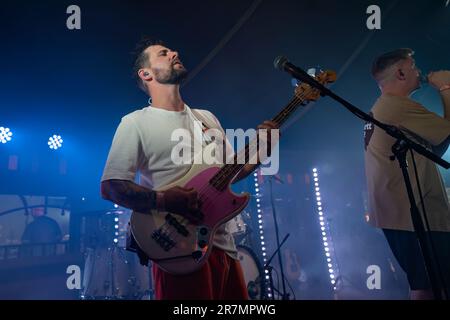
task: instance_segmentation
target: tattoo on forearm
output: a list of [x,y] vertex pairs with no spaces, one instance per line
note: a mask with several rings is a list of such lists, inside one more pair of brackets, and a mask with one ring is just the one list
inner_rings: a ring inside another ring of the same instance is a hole
[[133,182],[124,180],[108,180],[101,183],[101,191],[103,198],[107,199],[121,206],[143,213],[149,213],[151,209],[153,209],[155,205],[153,200],[152,191]]

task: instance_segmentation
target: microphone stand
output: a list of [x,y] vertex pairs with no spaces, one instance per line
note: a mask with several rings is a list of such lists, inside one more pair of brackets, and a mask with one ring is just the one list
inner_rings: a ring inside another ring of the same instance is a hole
[[[336,94],[317,81],[306,72],[300,68],[286,61],[281,67],[286,71],[299,80],[306,83],[320,91],[322,96],[328,96],[338,102],[351,112],[364,121],[371,123],[384,130],[387,134],[396,139],[396,143],[392,147],[393,156],[390,157],[391,161],[397,159],[401,168],[409,199],[410,205],[410,211],[413,224],[418,240],[435,299],[442,300],[447,298],[443,284],[442,275],[439,271],[433,246],[429,235],[426,231],[419,211],[417,207],[411,183],[407,169],[408,165],[406,159],[407,152],[413,150],[441,166],[446,169],[450,167],[449,163],[434,154],[405,136],[401,130],[394,126],[388,125],[381,122],[372,117]],[[422,213],[426,216],[426,212]]]
[[[286,241],[289,234],[286,235],[284,239],[280,244],[280,241],[278,223],[276,210],[274,201],[273,192],[273,183],[272,185],[273,176],[270,176],[269,179],[271,204],[276,236],[277,249],[269,260],[265,265],[268,266],[276,253],[278,256],[278,260],[280,268],[282,287],[283,290],[282,295],[282,300],[289,300],[289,293],[286,292],[286,288],[284,271],[282,258],[280,250],[282,245]],[[273,293],[272,271],[272,266],[269,269],[270,284],[272,288]]]

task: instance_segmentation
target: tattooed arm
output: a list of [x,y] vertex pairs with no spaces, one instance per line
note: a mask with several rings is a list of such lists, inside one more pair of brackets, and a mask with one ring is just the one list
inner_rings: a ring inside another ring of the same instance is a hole
[[124,180],[106,180],[101,183],[101,194],[104,199],[109,200],[121,206],[143,213],[150,213],[150,210],[156,209],[156,197],[155,192],[130,181]]
[[118,180],[113,179],[101,182],[101,193],[103,198],[111,201],[119,205],[141,213],[151,213],[152,208],[157,210],[173,212],[184,216],[193,222],[200,222],[203,218],[199,210],[199,203],[197,191],[192,188],[188,189],[179,187],[174,187],[163,192],[153,191],[128,180]]

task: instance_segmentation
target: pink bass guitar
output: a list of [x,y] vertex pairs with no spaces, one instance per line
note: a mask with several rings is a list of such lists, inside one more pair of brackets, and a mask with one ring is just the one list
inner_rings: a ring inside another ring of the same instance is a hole
[[[164,212],[153,210],[151,214],[145,214],[133,211],[131,218],[131,230],[139,246],[148,256],[154,262],[167,272],[174,274],[187,274],[195,271],[201,267],[206,261],[212,248],[212,239],[217,228],[240,213],[247,206],[250,194],[246,193],[239,195],[232,192],[230,188],[230,183],[245,165],[241,164],[230,164],[214,165],[198,164],[194,163],[186,175],[176,181],[158,189],[158,191],[163,191],[176,186],[194,188],[198,191],[200,203],[200,209],[204,216],[203,221],[198,225],[191,224],[186,218],[175,213]],[[316,100],[320,97],[320,92],[307,84],[303,83],[296,87],[294,96],[284,109],[276,116],[272,120],[280,127],[291,114],[300,106]],[[325,85],[335,81],[337,75],[332,71],[323,71],[316,75],[316,80]],[[249,143],[244,150],[246,156],[245,159],[249,159]]]

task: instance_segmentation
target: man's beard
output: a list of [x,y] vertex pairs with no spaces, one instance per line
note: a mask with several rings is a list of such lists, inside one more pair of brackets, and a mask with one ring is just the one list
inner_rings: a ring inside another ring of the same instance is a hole
[[186,69],[184,68],[180,69],[176,69],[172,67],[170,70],[153,69],[155,76],[155,80],[160,83],[163,84],[173,84],[171,85],[180,84],[187,77],[188,73]]

